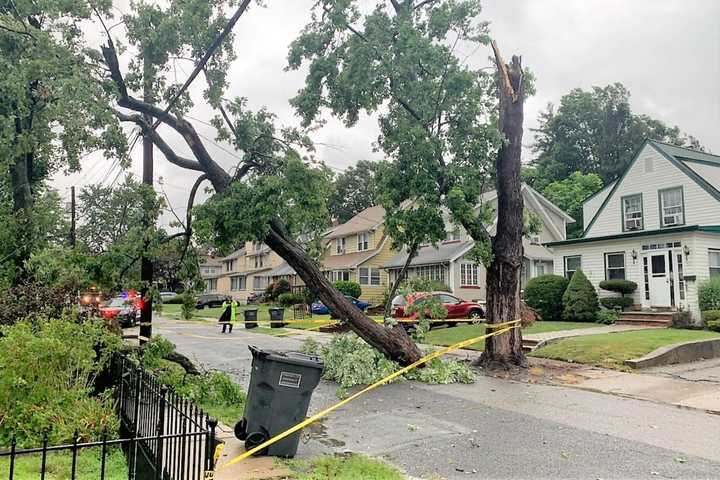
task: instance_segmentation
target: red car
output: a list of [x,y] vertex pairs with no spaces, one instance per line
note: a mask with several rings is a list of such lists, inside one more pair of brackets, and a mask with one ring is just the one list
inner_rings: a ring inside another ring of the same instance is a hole
[[113,319],[117,318],[118,322],[121,327],[131,327],[135,325],[138,319],[142,306],[142,299],[137,297],[133,298],[115,297],[99,307],[100,317],[107,319]]
[[[429,296],[437,297],[447,310],[446,325],[453,326],[462,323],[477,323],[485,318],[485,311],[484,306],[476,302],[466,301],[446,292],[434,292],[430,293],[423,293],[412,295],[406,297],[399,295],[394,298],[392,304],[392,315],[394,318],[407,319],[418,319],[418,313],[416,312],[409,314],[405,313],[405,306],[421,301]],[[462,319],[466,321],[450,321],[454,319]]]

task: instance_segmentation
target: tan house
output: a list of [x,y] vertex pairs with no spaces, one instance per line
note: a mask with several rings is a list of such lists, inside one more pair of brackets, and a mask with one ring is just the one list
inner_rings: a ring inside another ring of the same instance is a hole
[[221,266],[221,272],[217,280],[217,289],[214,293],[226,294],[244,303],[252,292],[263,293],[270,280],[270,272],[282,263],[282,259],[268,247],[260,242],[246,242],[245,247],[236,251],[225,257],[219,259]]
[[205,293],[217,293],[218,289],[218,280],[222,272],[222,265],[218,258],[212,255],[203,254],[199,256],[199,272],[201,277],[205,283]]

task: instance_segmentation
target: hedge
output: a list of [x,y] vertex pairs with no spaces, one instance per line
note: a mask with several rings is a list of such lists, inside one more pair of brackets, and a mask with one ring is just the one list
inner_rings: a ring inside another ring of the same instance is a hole
[[362,293],[361,287],[358,283],[350,281],[335,281],[334,285],[342,294],[356,298],[360,297]]
[[530,279],[524,289],[524,300],[527,305],[537,311],[543,320],[558,320],[562,319],[563,307],[562,299],[569,282],[565,277],[556,275],[543,275]]
[[708,310],[702,312],[702,316],[705,322],[707,327],[711,330],[720,332],[720,310]]
[[298,304],[304,303],[304,298],[303,294],[286,292],[281,294],[277,296],[277,302],[282,305],[288,307],[293,305]]
[[563,296],[563,319],[570,321],[582,321],[593,322],[596,320],[599,309],[597,292],[585,275],[581,270],[577,270],[573,275]]
[[720,310],[720,277],[714,277],[701,283],[698,290],[698,294],[699,306],[701,311],[714,310]]
[[600,303],[606,308],[611,310],[618,309],[624,310],[626,308],[630,307],[633,303],[633,299],[630,297],[606,297],[600,299]]
[[630,294],[634,292],[638,287],[637,283],[631,281],[619,279],[614,279],[612,280],[607,280],[600,282],[599,287],[604,290],[610,291],[617,292],[624,296],[626,294]]

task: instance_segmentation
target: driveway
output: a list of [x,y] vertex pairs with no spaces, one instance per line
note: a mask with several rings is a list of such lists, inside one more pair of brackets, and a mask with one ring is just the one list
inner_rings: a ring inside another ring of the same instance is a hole
[[[414,476],[425,478],[624,478],[717,478],[720,471],[720,416],[639,400],[556,386],[522,383],[479,375],[475,384],[430,386],[411,382],[396,383],[382,387],[338,410],[328,418],[304,432],[298,456],[305,457],[326,453],[353,451],[385,458]],[[246,345],[253,344],[262,348],[299,349],[301,342],[293,337],[274,337],[238,329],[231,335],[220,335],[215,325],[159,321],[154,330],[176,344],[179,350],[208,367],[229,372],[243,384],[247,384],[251,358]],[[310,408],[310,414],[336,401],[336,385],[323,381],[314,394]]]

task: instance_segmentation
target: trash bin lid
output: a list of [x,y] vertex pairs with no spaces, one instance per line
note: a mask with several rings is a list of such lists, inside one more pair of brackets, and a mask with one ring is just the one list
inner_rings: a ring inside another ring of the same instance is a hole
[[287,351],[285,352],[273,350],[262,350],[252,345],[248,347],[253,354],[276,362],[298,365],[314,368],[323,369],[324,365],[322,358],[316,355],[311,355],[300,352],[292,351]]

